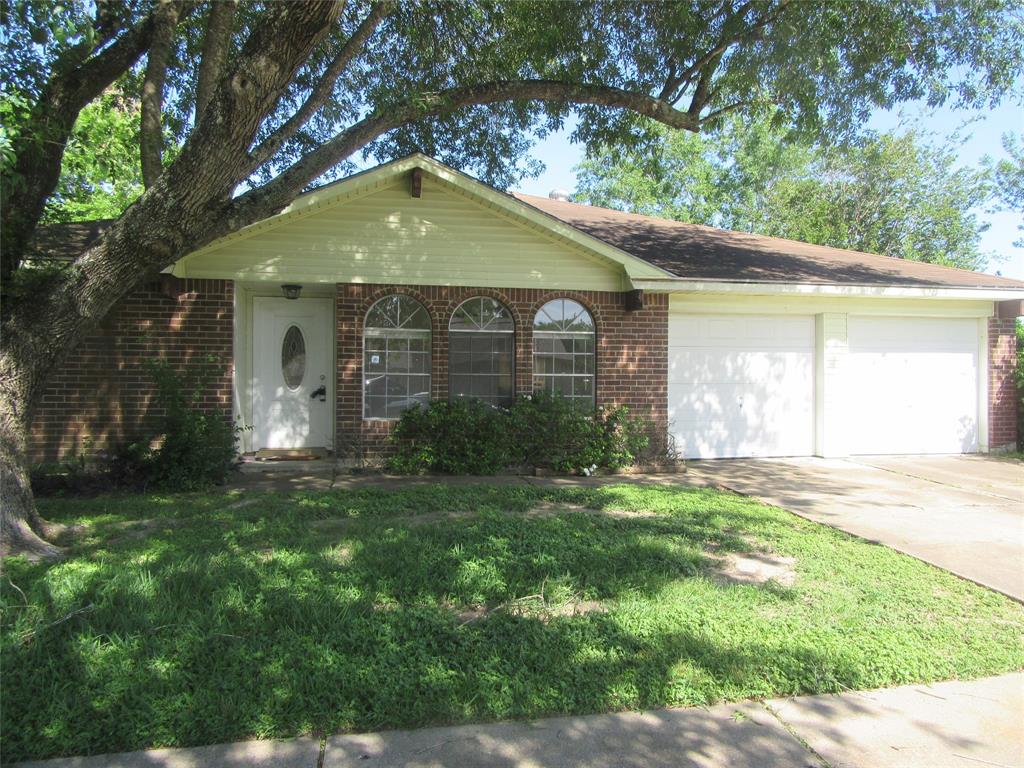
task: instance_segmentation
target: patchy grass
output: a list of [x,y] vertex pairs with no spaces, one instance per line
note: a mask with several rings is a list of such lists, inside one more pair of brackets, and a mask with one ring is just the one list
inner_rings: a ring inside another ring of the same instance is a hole
[[[707,490],[628,486],[564,489],[435,486],[392,491],[108,497],[46,500],[44,516],[73,526],[70,558],[50,567],[9,558],[0,579],[3,758],[13,760],[305,734],[663,706],[871,687],[1000,673],[1024,667],[1024,607],[901,554],[742,498]],[[767,553],[792,563],[793,585],[732,583],[712,570],[729,553]]]

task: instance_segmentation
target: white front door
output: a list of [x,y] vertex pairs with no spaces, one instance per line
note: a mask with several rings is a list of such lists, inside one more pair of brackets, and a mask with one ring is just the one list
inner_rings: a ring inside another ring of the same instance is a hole
[[852,315],[849,319],[850,435],[848,446],[851,454],[965,453],[977,451],[979,444],[979,339],[978,320],[972,319],[868,317]]
[[668,357],[668,397],[670,433],[678,450],[687,458],[716,458],[761,456],[797,456],[813,454],[814,422],[814,322],[811,316],[700,315],[671,312],[669,318]]
[[303,298],[292,300],[281,298],[253,297],[253,379],[252,384],[253,450],[331,447],[333,430],[332,300],[317,298]]

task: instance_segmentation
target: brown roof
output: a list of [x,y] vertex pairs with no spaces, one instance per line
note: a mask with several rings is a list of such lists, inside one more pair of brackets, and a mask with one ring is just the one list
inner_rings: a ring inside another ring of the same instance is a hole
[[[517,199],[581,231],[681,278],[715,281],[770,282],[880,286],[885,285],[925,287],[1006,288],[1024,290],[1024,282],[960,269],[793,241],[672,221],[529,195],[513,193]],[[29,257],[72,261],[114,222],[112,219],[54,224],[38,228]]]
[[522,194],[514,192],[514,197],[581,231],[681,278],[715,281],[772,282],[882,286],[997,288],[1024,289],[1024,282],[971,271],[836,248],[649,217],[608,209]]
[[90,221],[49,224],[39,227],[34,236],[29,249],[29,258],[62,261],[71,261],[78,257],[86,248],[93,244],[108,227],[114,223],[115,219],[99,219]]

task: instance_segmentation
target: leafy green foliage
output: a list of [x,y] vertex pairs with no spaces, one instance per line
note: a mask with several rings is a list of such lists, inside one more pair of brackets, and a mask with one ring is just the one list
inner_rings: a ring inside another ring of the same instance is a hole
[[43,221],[78,221],[118,217],[143,191],[138,153],[139,103],[130,101],[115,93],[108,93],[82,110],[66,148],[59,185],[48,202]]
[[407,410],[397,424],[392,434],[397,450],[388,462],[390,468],[398,472],[415,474],[426,471],[434,471],[456,474],[488,475],[496,473],[514,464],[510,436],[505,426],[507,415],[505,411],[475,399],[460,399],[452,402],[434,401],[425,408],[415,407]]
[[[1004,208],[1024,215],[1024,141],[1018,134],[1008,133],[1002,137],[1003,150],[1010,156],[995,163],[994,170],[997,197]],[[1024,235],[1013,244],[1024,249]],[[1018,230],[1024,233],[1024,223],[1018,225]]]
[[590,155],[580,166],[577,199],[594,204],[677,220],[970,269],[980,269],[986,264],[979,240],[986,229],[975,213],[992,195],[987,171],[959,167],[952,146],[933,147],[915,132],[867,134],[842,145],[802,142],[777,121],[766,118],[755,122],[734,117],[718,131],[702,136],[651,127],[656,139],[632,152],[606,147]]
[[[42,500],[39,512],[78,530],[65,561],[50,565],[7,559],[0,584],[0,659],[4,672],[4,705],[0,711],[5,761],[322,733],[713,703],[726,700],[828,692],[1005,673],[1024,666],[1024,609],[1012,600],[906,556],[738,496],[703,489],[656,486],[541,488],[521,483],[507,487],[426,485],[281,495],[246,492],[200,495],[155,495]],[[794,586],[733,584],[715,576],[716,557],[764,550],[795,559]]]
[[[696,84],[693,78],[673,89],[669,80],[725,41],[730,45],[709,82],[713,96],[705,113],[739,104],[748,117],[776,104],[786,121],[806,133],[836,135],[853,131],[868,110],[914,99],[980,109],[1009,92],[1022,71],[1022,23],[1013,0],[935,4],[926,0],[879,2],[780,3],[773,0],[742,5],[743,14],[731,15],[714,3],[602,2],[551,3],[544,0],[501,2],[399,4],[349,68],[342,74],[325,105],[253,180],[267,180],[365,114],[380,114],[405,97],[423,101],[446,89],[461,85],[528,78],[604,84],[641,93],[664,94],[685,109]],[[419,148],[503,188],[538,167],[525,159],[533,137],[559,127],[573,108],[571,104],[521,101],[459,109],[392,130],[364,147],[362,160],[385,161]],[[13,0],[6,15],[0,57],[0,83],[34,101],[56,67],[77,62],[102,49],[123,27],[140,22],[149,4],[76,0]],[[182,23],[167,73],[166,124],[169,144],[182,145],[193,129],[195,83],[207,12],[194,12]],[[328,39],[312,51],[261,130],[262,137],[286,120],[318,83],[326,66],[366,15],[365,3],[349,3]],[[630,114],[597,106],[583,107],[575,138],[593,146],[634,141],[648,129]],[[240,3],[231,48],[234,56],[267,13],[266,4]],[[136,65],[117,86],[132,97],[139,96],[141,65]],[[328,178],[352,168],[346,164],[328,171]]]
[[486,475],[525,465],[567,473],[590,473],[599,469],[615,469],[632,464],[648,445],[647,423],[631,418],[626,407],[599,408],[596,414],[586,412],[568,399],[544,393],[519,398],[510,409],[497,408],[473,399],[431,403],[427,408],[413,408],[405,412],[391,435],[396,451],[388,460],[388,466],[395,471],[413,474],[432,471],[454,474]]
[[[144,471],[148,480],[158,487],[179,490],[195,490],[223,482],[238,462],[236,439],[239,429],[220,412],[203,407],[203,400],[211,388],[214,379],[223,374],[224,363],[214,356],[208,355],[191,360],[183,372],[178,372],[168,361],[156,359],[146,361],[145,366],[156,386],[154,405],[163,413],[161,427],[162,443],[151,455],[144,455]],[[130,463],[133,452],[129,450],[123,456]]]
[[648,446],[648,424],[642,420],[631,418],[627,406],[599,407],[596,414],[586,413],[573,400],[543,392],[539,392],[518,400],[511,409],[509,430],[523,463],[564,473],[589,473],[599,469],[618,469],[632,464]]

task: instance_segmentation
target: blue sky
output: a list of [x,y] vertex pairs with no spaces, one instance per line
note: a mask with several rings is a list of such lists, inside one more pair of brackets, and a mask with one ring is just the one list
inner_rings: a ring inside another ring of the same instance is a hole
[[[933,136],[934,143],[944,143],[949,139],[958,140],[960,161],[965,165],[978,166],[985,155],[1000,158],[1005,156],[1001,144],[1002,133],[1024,129],[1024,107],[1006,100],[998,109],[979,112],[956,111],[948,109],[929,110],[919,106],[907,105],[896,111],[878,111],[872,116],[868,127],[880,131],[895,129],[902,123],[911,123]],[[582,147],[569,142],[568,136],[573,126],[569,125],[567,130],[554,134],[535,146],[530,154],[547,166],[547,171],[537,178],[523,180],[519,186],[524,193],[545,196],[553,189],[560,188],[572,192],[577,184],[572,168],[582,160]],[[991,225],[983,237],[981,248],[998,256],[990,261],[986,271],[1024,280],[1024,248],[1014,248],[1013,241],[1023,235],[1017,229],[1022,214],[1010,212],[994,213],[979,211],[979,218]]]

